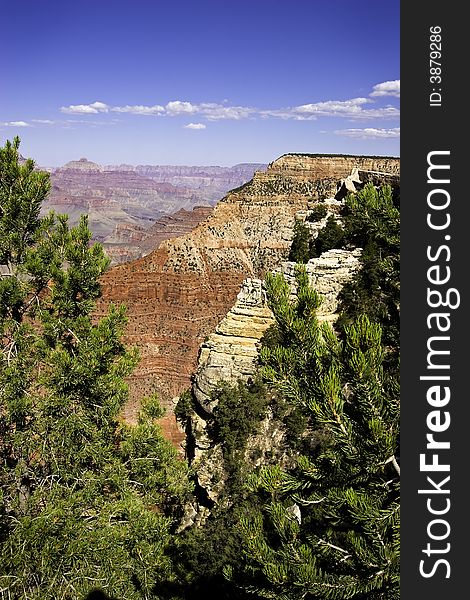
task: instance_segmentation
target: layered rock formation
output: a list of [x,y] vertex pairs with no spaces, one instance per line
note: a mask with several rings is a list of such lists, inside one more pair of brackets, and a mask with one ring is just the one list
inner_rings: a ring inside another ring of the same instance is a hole
[[117,224],[113,233],[105,239],[104,246],[107,253],[111,258],[114,264],[118,264],[139,258],[146,255],[159,246],[162,241],[181,236],[188,233],[211,214],[213,207],[209,206],[196,206],[191,210],[181,209],[173,214],[161,216],[149,229],[124,223]]
[[282,156],[275,161],[277,170],[288,174],[299,173],[307,173],[311,172],[313,164],[319,179],[329,179],[346,178],[356,169],[360,171],[369,172],[373,172],[399,176],[400,172],[400,160],[396,158],[377,156],[326,155],[318,154],[296,153],[289,153]]
[[[263,282],[258,279],[247,279],[243,283],[234,305],[209,337],[201,346],[198,359],[198,366],[193,380],[192,391],[198,409],[192,420],[191,429],[193,438],[194,454],[193,458],[200,458],[202,450],[207,450],[210,445],[205,431],[206,423],[204,416],[211,414],[217,402],[210,398],[212,393],[222,381],[234,385],[238,380],[247,381],[256,371],[261,340],[266,331],[274,322],[274,317],[267,304]],[[338,295],[345,283],[350,280],[359,267],[360,247],[351,251],[336,249],[325,252],[318,258],[311,259],[305,266],[311,284],[321,296],[322,302],[317,311],[318,321],[333,323],[337,317]],[[282,274],[291,287],[292,297],[296,295],[295,269],[296,264],[292,262],[285,262],[275,271]],[[204,476],[206,490],[209,486],[209,476]]]
[[[192,524],[203,522],[210,513],[212,505],[229,501],[224,492],[229,474],[221,444],[215,443],[209,434],[208,424],[218,401],[215,392],[221,384],[235,385],[239,381],[246,382],[255,375],[259,362],[259,352],[262,338],[269,326],[276,321],[268,306],[263,281],[256,279],[246,279],[234,305],[214,331],[201,346],[196,373],[193,379],[192,392],[194,407],[187,424],[187,457],[194,469],[198,501],[189,508],[182,528]],[[360,267],[361,247],[353,250],[334,249],[324,252],[320,257],[311,259],[305,266],[310,283],[320,295],[321,303],[316,312],[319,321],[333,324],[337,317],[339,293]],[[284,467],[294,464],[295,457],[285,450],[286,426],[270,406],[258,426],[256,433],[250,435],[244,448],[244,461],[254,467],[269,464],[276,464]],[[390,183],[397,184],[400,176],[370,172],[359,172],[355,168],[351,174],[341,181],[335,198],[323,199],[322,204],[326,209],[324,217],[318,221],[310,222],[314,210],[303,210],[296,213],[295,218],[307,223],[312,237],[316,237],[330,215],[334,214],[337,220],[342,204],[337,198],[361,188],[367,180],[377,184]],[[282,275],[290,285],[292,300],[296,295],[295,263],[286,261],[273,270]],[[307,431],[305,435],[313,434]]]
[[[251,179],[255,171],[264,171],[267,165],[259,163],[241,163],[231,167],[209,166],[169,166],[139,165],[131,169],[141,175],[161,183],[167,182],[177,187],[181,187],[193,190],[201,194],[203,198],[212,204],[219,200],[227,191],[236,187]],[[115,170],[114,166],[106,169]]]
[[[192,388],[194,396],[202,410],[208,413],[212,412],[213,404],[210,399],[211,393],[220,381],[235,383],[238,379],[245,380],[254,374],[257,362],[260,341],[266,331],[274,322],[274,317],[267,304],[264,286],[262,280],[249,278],[244,281],[234,304],[227,314],[203,343],[200,348],[197,367]],[[337,316],[338,295],[344,284],[349,281],[359,267],[359,260],[362,250],[358,248],[351,251],[338,249],[329,250],[317,258],[311,259],[305,266],[310,283],[321,296],[322,301],[317,313],[319,321],[333,323]],[[295,273],[295,262],[284,262],[275,272],[281,273],[290,285],[294,297],[296,292]]]
[[[132,166],[126,165],[104,167],[83,158],[77,161],[72,161],[60,168],[51,169],[52,190],[43,207],[44,212],[53,209],[59,213],[68,213],[72,224],[76,223],[81,214],[87,213],[94,239],[102,243],[115,263],[140,257],[156,247],[161,239],[167,239],[169,235],[160,235],[165,224],[159,220],[162,216],[176,213],[173,220],[182,224],[181,228],[172,231],[171,235],[179,235],[190,230],[204,215],[200,213],[192,214],[192,209],[200,205],[208,208],[231,188],[238,186],[249,180],[257,169],[263,169],[267,165],[255,164],[236,165],[232,167],[212,167]],[[155,224],[156,230],[151,227]]]
[[211,412],[210,393],[219,381],[235,382],[239,379],[245,380],[254,373],[258,350],[259,342],[267,329],[274,321],[272,313],[267,305],[265,291],[261,280],[248,278],[243,283],[234,305],[201,347],[198,360],[198,366],[193,385],[193,392],[201,408],[207,412]]
[[[353,250],[334,249],[324,252],[320,257],[311,259],[305,266],[311,286],[320,294],[322,301],[316,313],[319,321],[333,323],[337,317],[338,295],[345,283],[349,281],[359,267],[359,259],[363,249],[357,248]],[[295,263],[287,262],[274,271],[281,273],[291,286],[292,291],[295,295]]]
[[316,200],[333,195],[354,168],[398,174],[400,160],[382,158],[293,155],[286,155],[270,164],[266,172],[256,172],[251,182],[230,192],[215,208],[212,214],[188,234],[176,239],[164,241],[156,251],[136,261],[115,267],[103,277],[103,298],[97,310],[102,313],[110,302],[124,302],[128,308],[129,323],[125,340],[127,344],[136,344],[141,350],[141,363],[130,381],[133,401],[128,407],[127,418],[131,420],[141,395],[156,390],[168,412],[167,426],[174,425],[171,415],[174,398],[190,385],[191,375],[196,368],[199,346],[233,306],[243,280],[247,278],[262,278],[267,271],[277,268],[287,257],[291,242],[295,214],[309,209]]
[[[268,328],[274,321],[274,317],[267,304],[263,281],[256,279],[246,279],[234,305],[201,347],[192,389],[196,409],[191,416],[188,431],[188,458],[192,463],[200,496],[205,498],[203,505],[190,508],[185,522],[186,526],[197,520],[203,520],[208,514],[208,504],[218,501],[224,488],[227,475],[221,446],[212,442],[207,432],[207,420],[218,402],[211,395],[221,382],[233,384],[240,380],[245,382],[256,373],[261,339]],[[331,250],[324,253],[318,258],[311,259],[305,266],[311,284],[321,294],[322,302],[317,312],[319,321],[333,323],[337,316],[338,295],[344,284],[349,281],[358,268],[361,249],[350,250]],[[270,410],[259,425],[257,433],[249,438],[245,452],[245,459],[255,466],[273,461],[279,464],[286,464],[290,459],[283,450],[283,440],[286,433],[282,422]],[[285,261],[277,270],[290,283],[293,298],[296,294],[295,263]]]

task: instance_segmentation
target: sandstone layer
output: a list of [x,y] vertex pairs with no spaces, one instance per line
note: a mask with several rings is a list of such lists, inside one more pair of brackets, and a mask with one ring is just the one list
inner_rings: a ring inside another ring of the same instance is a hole
[[[211,413],[214,405],[210,398],[211,393],[220,381],[235,383],[239,380],[246,380],[255,373],[260,342],[267,329],[274,323],[274,317],[267,303],[265,290],[262,280],[249,278],[244,281],[234,304],[216,328],[201,345],[198,358],[198,364],[192,388],[196,400],[204,412]],[[359,267],[360,247],[353,250],[334,249],[323,253],[320,257],[311,259],[305,266],[310,283],[320,295],[322,301],[317,313],[319,321],[333,323],[337,316],[338,295],[345,283],[349,281]],[[295,273],[295,262],[285,262],[275,271],[282,274],[291,287],[293,298],[296,292]]]
[[201,346],[198,361],[198,368],[194,379],[193,392],[201,408],[208,412],[212,411],[210,393],[220,380],[233,383],[240,379],[245,380],[254,373],[258,350],[259,342],[268,328],[274,321],[272,313],[267,304],[265,291],[261,280],[248,278],[243,283],[234,305],[223,319],[217,326],[215,330]]
[[[268,305],[263,281],[249,278],[245,280],[232,308],[200,347],[197,370],[194,377],[192,389],[196,401],[204,413],[211,413],[215,405],[210,397],[212,392],[221,381],[233,384],[240,380],[246,380],[255,373],[261,339],[267,330],[274,322],[274,317]],[[333,323],[337,317],[338,295],[345,283],[349,281],[360,266],[359,260],[362,250],[357,248],[353,250],[334,249],[323,253],[320,257],[311,259],[305,266],[310,283],[320,295],[321,303],[317,311],[318,321]],[[286,261],[274,271],[282,274],[291,287],[292,299],[296,294],[295,270],[296,263]]]

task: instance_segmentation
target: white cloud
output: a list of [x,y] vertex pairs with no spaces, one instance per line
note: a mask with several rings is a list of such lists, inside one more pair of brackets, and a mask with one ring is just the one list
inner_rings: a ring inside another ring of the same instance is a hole
[[50,125],[55,124],[55,121],[47,119],[31,119],[32,122],[39,124],[45,124]]
[[71,105],[67,107],[61,107],[61,112],[68,114],[97,114],[98,112],[96,109],[88,105]]
[[96,109],[99,112],[108,112],[109,108],[108,105],[102,102],[96,101],[98,102],[95,102],[90,105],[91,107]]
[[227,106],[214,103],[201,103],[203,104],[197,105],[198,111],[209,120],[239,120],[248,118],[258,112],[253,108],[238,106]]
[[189,102],[185,101],[171,101],[167,103],[166,108],[166,114],[172,116],[176,116],[182,114],[192,114],[198,112],[197,105],[194,105]]
[[172,101],[167,103],[166,108],[166,115],[171,116],[175,116],[191,114],[199,114],[210,120],[238,120],[247,118],[256,111],[252,108],[237,106],[228,106],[215,103],[209,103],[193,104],[187,101]]
[[61,107],[61,112],[68,114],[90,114],[105,113],[109,111],[109,106],[102,102],[97,101],[90,104],[86,104],[72,105],[65,107]]
[[399,110],[392,106],[388,106],[380,108],[372,107],[373,101],[367,98],[360,97],[342,101],[328,101],[313,103],[282,109],[267,110],[259,111],[259,115],[264,118],[275,117],[284,119],[305,120],[315,120],[320,117],[327,117],[346,118],[354,120],[371,119],[399,118]]
[[361,106],[369,102],[369,100],[365,98],[355,98],[344,101],[328,101],[308,104],[295,107],[293,110],[298,113],[308,115],[335,116],[341,116],[355,114],[359,113],[362,109]]
[[12,127],[28,127],[32,126],[28,123],[24,121],[20,120],[21,121],[16,121],[4,122],[0,123],[1,126]]
[[197,114],[203,116],[208,120],[236,120],[245,119],[258,113],[255,109],[241,106],[230,106],[214,103],[208,103],[194,104],[188,101],[173,100],[169,102],[164,106],[160,105],[135,105],[115,106],[111,107],[101,102],[96,102],[92,104],[84,104],[72,105],[65,107],[61,107],[61,112],[69,114],[96,114],[100,112],[109,112],[124,113],[140,115],[161,116],[168,116],[173,117]]
[[355,138],[367,139],[390,138],[396,138],[400,137],[400,127],[387,129],[375,128],[353,129],[338,130],[334,132],[335,134]]
[[165,113],[165,107],[158,105],[149,106],[141,105],[127,105],[125,106],[120,106],[112,107],[110,111],[121,113],[127,113],[141,115],[159,115]]
[[373,91],[370,95],[372,97],[380,97],[389,96],[400,97],[400,80],[394,80],[392,81],[388,81],[377,84],[374,86]]
[[185,125],[184,124],[184,128],[195,130],[199,130],[206,129],[206,125],[205,125],[201,123],[190,123]]
[[289,107],[274,109],[253,108],[246,106],[231,106],[224,100],[222,104],[209,102],[201,103],[193,103],[189,101],[175,100],[170,101],[165,105],[138,105],[110,106],[102,102],[95,102],[91,104],[79,104],[61,108],[62,112],[70,114],[91,114],[111,112],[141,115],[175,117],[193,115],[199,115],[209,121],[226,120],[238,120],[254,118],[266,119],[270,118],[300,120],[315,120],[322,117],[344,118],[352,120],[391,119],[399,119],[399,108],[391,105],[377,107],[376,98],[390,96],[399,97],[400,89],[400,80],[377,83],[368,97],[358,97],[345,100],[329,100]]

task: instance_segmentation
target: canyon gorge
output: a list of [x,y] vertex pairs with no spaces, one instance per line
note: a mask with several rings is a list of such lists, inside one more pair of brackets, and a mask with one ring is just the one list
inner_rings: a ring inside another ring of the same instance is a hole
[[248,181],[256,170],[262,170],[267,166],[262,164],[241,164],[230,167],[207,166],[115,165],[103,166],[82,157],[57,168],[45,168],[50,172],[52,189],[43,207],[43,214],[52,209],[56,212],[69,214],[70,223],[75,224],[81,214],[86,213],[94,240],[102,243],[114,265],[143,256],[156,247],[164,239],[181,235],[188,232],[210,213],[214,204],[228,191]]
[[[325,201],[330,213],[337,211],[341,199],[351,187],[369,181],[397,184],[399,180],[399,159],[379,157],[287,154],[272,162],[265,171],[256,171],[250,181],[230,191],[193,230],[179,237],[165,240],[147,256],[113,267],[102,277],[103,295],[97,306],[97,315],[103,314],[111,303],[127,305],[128,315],[125,343],[139,347],[141,361],[129,381],[131,397],[123,416],[131,423],[136,417],[140,400],[144,395],[156,392],[167,413],[161,422],[166,436],[179,446],[185,435],[176,423],[173,411],[178,396],[196,380],[199,386],[212,385],[218,375],[206,372],[204,384],[204,366],[214,366],[224,352],[231,362],[230,348],[241,348],[249,362],[256,356],[256,345],[270,317],[262,301],[262,280],[267,271],[282,270],[288,277],[291,269],[287,261],[296,218],[304,220],[318,202]],[[334,254],[314,260],[310,268],[313,282],[327,297],[325,318],[332,318],[338,285],[357,266],[358,254],[352,255]],[[237,372],[248,373],[244,359],[234,358],[233,378]],[[244,280],[245,300],[236,301]],[[215,348],[219,342],[228,344],[222,353]],[[229,339],[221,340],[226,334],[238,339],[232,344]],[[250,318],[251,307],[257,313]],[[256,335],[250,333],[255,327]]]

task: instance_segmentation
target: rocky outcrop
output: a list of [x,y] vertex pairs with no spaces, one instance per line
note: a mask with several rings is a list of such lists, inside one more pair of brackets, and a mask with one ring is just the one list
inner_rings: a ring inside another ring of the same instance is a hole
[[103,168],[98,164],[91,161],[85,158],[80,159],[75,161],[69,161],[62,167],[63,169],[84,172],[102,172]]
[[[333,249],[323,253],[320,257],[311,259],[305,266],[311,286],[320,294],[322,301],[317,311],[319,321],[332,323],[337,319],[338,296],[345,283],[349,281],[360,265],[359,259],[363,249],[357,248],[353,250]],[[286,262],[275,271],[282,273],[286,280],[290,283],[293,295],[295,294],[295,263]]]
[[[268,306],[263,282],[259,279],[248,278],[243,283],[234,305],[200,347],[198,363],[193,385],[193,393],[201,408],[207,413],[211,413],[213,408],[210,398],[210,394],[221,380],[234,384],[238,379],[245,380],[254,374],[256,367],[260,342],[267,329],[274,323],[274,316]],[[338,295],[345,283],[349,281],[360,266],[359,260],[362,250],[357,248],[353,250],[332,249],[324,253],[318,258],[311,259],[305,266],[310,283],[321,296],[321,306],[316,310],[319,321],[333,323],[337,317]],[[293,299],[296,294],[295,269],[297,263],[285,262],[274,272],[281,273],[291,287]]]
[[282,156],[274,162],[278,171],[290,174],[298,173],[304,175],[314,169],[320,179],[340,179],[345,178],[352,173],[355,168],[359,171],[376,172],[387,174],[400,175],[400,158],[377,156],[326,155],[297,153],[293,154],[289,153]]
[[163,241],[157,250],[140,259],[111,269],[103,278],[103,297],[98,307],[98,314],[102,313],[111,302],[127,304],[129,321],[124,342],[139,347],[141,354],[140,364],[130,380],[132,399],[126,416],[131,420],[142,394],[157,391],[170,416],[174,398],[190,386],[192,373],[196,370],[199,346],[212,333],[234,304],[242,283],[246,278],[261,279],[267,271],[276,268],[287,259],[292,237],[295,213],[310,210],[320,196],[321,190],[327,189],[334,195],[343,179],[357,166],[396,173],[399,169],[399,159],[292,155],[286,155],[270,164],[265,173],[255,173],[252,181],[232,191],[218,203],[211,215],[188,234],[176,239]]
[[[234,304],[227,314],[203,343],[200,348],[197,367],[192,388],[194,396],[203,412],[211,414],[214,405],[210,398],[211,393],[220,381],[235,383],[239,380],[246,380],[255,373],[260,342],[267,329],[274,323],[274,317],[268,306],[263,281],[249,278],[244,281]],[[317,313],[319,321],[333,323],[337,316],[338,295],[345,283],[349,281],[358,268],[361,249],[357,248],[351,251],[338,249],[327,251],[318,258],[311,259],[305,266],[310,283],[321,296],[322,301]],[[281,273],[290,285],[294,297],[296,292],[295,273],[295,263],[285,261],[275,272]]]
[[[191,417],[189,429],[188,458],[192,462],[198,487],[209,502],[217,502],[224,488],[227,475],[220,445],[214,445],[207,432],[207,420],[218,402],[210,395],[222,381],[234,385],[238,380],[247,381],[256,371],[261,339],[269,326],[274,323],[274,317],[267,304],[263,281],[256,279],[246,279],[234,305],[201,347],[192,389],[196,409]],[[305,266],[311,284],[321,295],[322,302],[317,312],[319,321],[333,323],[337,316],[338,294],[345,283],[349,281],[358,268],[361,249],[349,250],[330,250],[318,258],[311,259]],[[269,411],[259,425],[257,434],[249,438],[244,457],[255,466],[274,460],[279,464],[286,464],[290,459],[283,451],[283,440],[286,433],[283,424]],[[296,292],[295,263],[285,262],[277,270],[290,283],[293,298]],[[194,519],[203,519],[207,513],[206,509],[199,506],[187,523]]]
[[201,408],[208,413],[212,411],[210,395],[216,384],[221,380],[233,383],[240,379],[245,380],[254,373],[258,351],[259,342],[267,329],[274,321],[272,313],[267,305],[265,292],[261,279],[247,279],[243,283],[234,305],[223,319],[217,326],[215,330],[201,346],[193,388],[193,392]]

